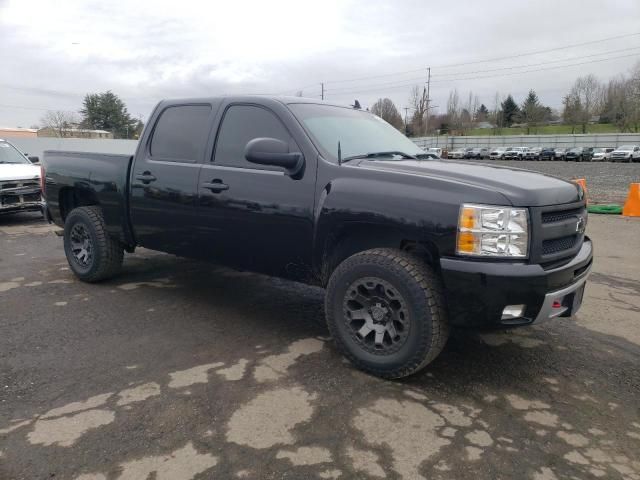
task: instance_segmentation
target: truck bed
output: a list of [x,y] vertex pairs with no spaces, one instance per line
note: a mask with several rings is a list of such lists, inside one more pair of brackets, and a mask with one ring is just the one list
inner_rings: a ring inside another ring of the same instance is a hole
[[101,206],[108,233],[129,245],[132,237],[128,219],[128,195],[129,175],[133,157],[131,155],[84,152],[58,151],[50,150],[44,152],[43,163],[45,169],[47,214],[55,224],[62,227],[68,211],[67,205],[75,198],[76,204],[97,204]]

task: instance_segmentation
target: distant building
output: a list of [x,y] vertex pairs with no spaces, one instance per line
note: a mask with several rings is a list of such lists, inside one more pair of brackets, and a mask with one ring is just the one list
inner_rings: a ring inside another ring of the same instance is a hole
[[50,127],[47,127],[37,130],[37,137],[52,137],[75,138],[104,139],[113,139],[113,133],[103,130],[99,130],[75,128],[66,128],[61,130]]
[[9,138],[22,137],[20,138],[37,137],[38,135],[38,129],[24,128],[8,128],[0,127],[0,138]]
[[476,124],[476,128],[485,129],[490,129],[495,128],[495,125],[489,122],[483,121],[484,122],[479,122]]

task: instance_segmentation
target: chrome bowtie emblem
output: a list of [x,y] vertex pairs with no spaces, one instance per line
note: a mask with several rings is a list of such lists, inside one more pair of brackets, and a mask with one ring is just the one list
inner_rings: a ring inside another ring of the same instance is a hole
[[581,234],[585,232],[586,224],[585,220],[581,217],[580,217],[577,222],[576,227],[576,232]]

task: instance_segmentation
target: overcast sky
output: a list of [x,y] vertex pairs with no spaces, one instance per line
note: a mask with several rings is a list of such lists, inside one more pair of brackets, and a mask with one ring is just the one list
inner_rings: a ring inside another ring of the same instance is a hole
[[[305,96],[320,96],[320,82],[325,82],[327,100],[350,104],[356,98],[366,107],[380,97],[390,97],[401,111],[407,104],[411,85],[424,84],[427,66],[432,66],[432,102],[445,111],[449,91],[456,87],[464,99],[471,89],[489,108],[493,108],[495,93],[512,93],[519,103],[532,87],[544,103],[556,108],[577,76],[593,73],[603,80],[625,72],[640,58],[640,0],[545,0],[527,1],[499,0],[410,1],[344,0],[244,0],[195,2],[170,0],[101,1],[83,0],[0,0],[0,126],[28,126],[37,124],[46,110],[79,110],[85,93],[112,90],[124,99],[131,114],[145,120],[156,102],[162,98],[244,93],[294,93],[301,89]],[[555,50],[512,58],[494,59],[550,49]],[[570,48],[559,47],[593,42]],[[626,37],[600,41],[622,35]]]

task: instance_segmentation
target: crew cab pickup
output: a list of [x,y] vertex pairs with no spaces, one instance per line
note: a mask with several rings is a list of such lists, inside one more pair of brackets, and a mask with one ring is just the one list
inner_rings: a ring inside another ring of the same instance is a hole
[[582,187],[553,177],[517,169],[425,158],[421,149],[387,123],[366,111],[300,98],[249,96],[163,101],[154,109],[133,156],[47,151],[43,157],[48,218],[64,229],[63,242],[70,268],[82,280],[93,283],[119,273],[124,251],[131,252],[138,246],[304,282],[326,288],[325,319],[338,348],[360,369],[387,378],[403,377],[423,368],[442,351],[451,327],[500,328],[534,324],[556,317],[569,317],[578,310],[592,262],[592,243],[585,235],[587,215]]
[[504,159],[509,160],[523,160],[528,152],[528,147],[513,147],[508,149],[504,154]]

